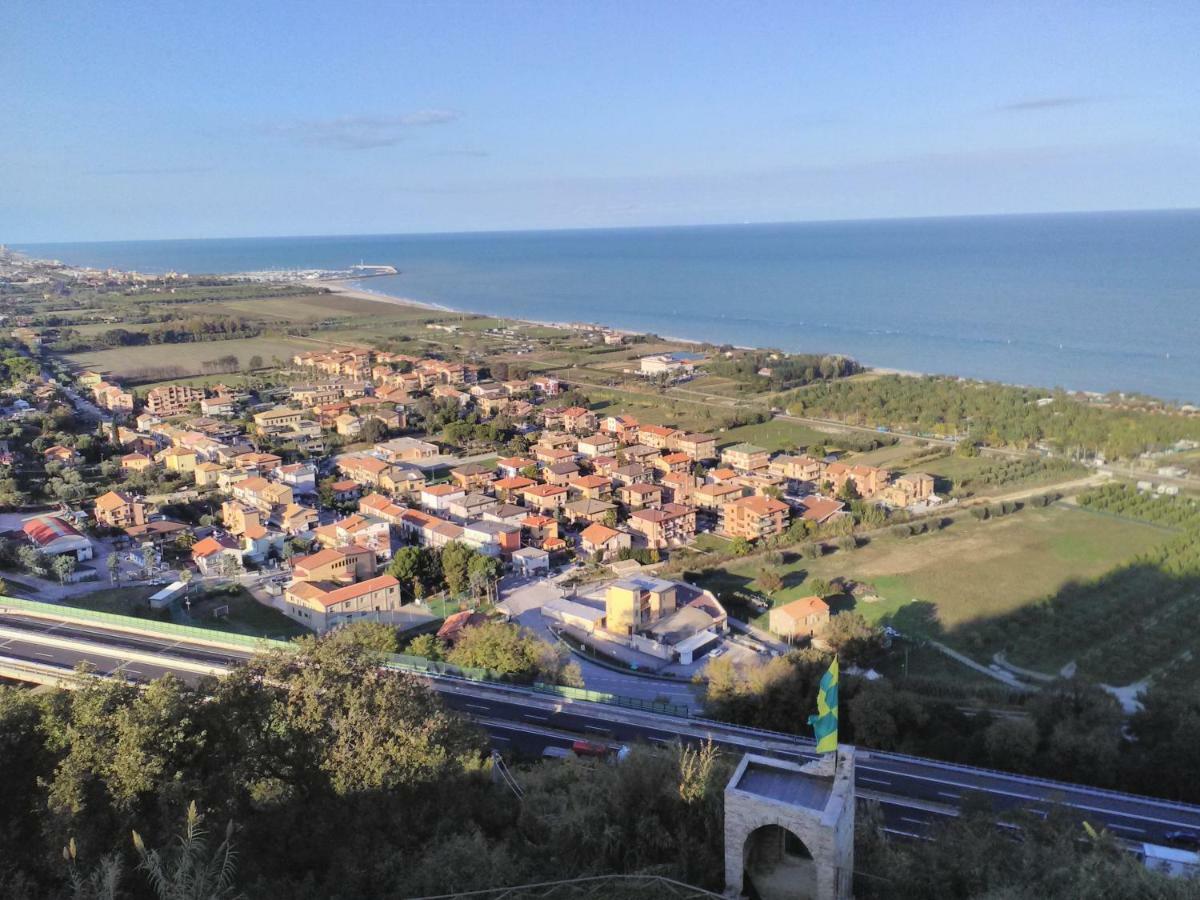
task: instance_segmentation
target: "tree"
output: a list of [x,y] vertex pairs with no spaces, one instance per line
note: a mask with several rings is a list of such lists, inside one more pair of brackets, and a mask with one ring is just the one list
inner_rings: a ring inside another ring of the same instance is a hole
[[861,614],[854,612],[843,612],[831,617],[828,624],[821,633],[821,637],[840,658],[852,665],[863,665],[868,663],[883,651],[883,630],[878,626],[868,623]]
[[184,585],[184,597],[188,596],[190,588],[190,584],[193,579],[193,574],[191,570],[183,567],[179,572],[178,580]]
[[744,556],[749,554],[752,550],[752,546],[748,540],[744,537],[739,536],[732,539],[730,543],[730,551],[735,556]]
[[363,424],[360,433],[360,439],[368,443],[373,444],[378,443],[386,439],[388,435],[388,428],[382,421],[377,418],[372,417],[367,419]]
[[77,561],[74,555],[70,553],[64,553],[54,556],[51,562],[51,568],[61,584],[65,585],[73,574],[77,566]]
[[539,476],[539,468],[535,465],[529,465],[520,470],[520,474],[524,477],[531,480],[537,480]]
[[1039,736],[1036,725],[1029,718],[1001,718],[989,725],[984,734],[984,742],[989,763],[997,768],[1019,772],[1028,772],[1038,749]]
[[106,564],[110,577],[110,581],[116,584],[120,584],[120,558],[118,554],[114,552],[109,555],[107,559]]
[[46,557],[34,547],[26,544],[19,547],[17,551],[18,561],[23,569],[35,575],[44,575],[47,570],[47,564]]
[[470,559],[474,552],[469,546],[456,541],[451,541],[441,549],[440,559],[443,577],[450,592],[456,595],[461,593],[468,587],[468,566]]
[[479,596],[489,593],[489,585],[500,577],[501,567],[499,560],[476,552],[468,559],[467,572],[468,582],[474,595]]
[[823,598],[827,596],[831,593],[831,587],[828,581],[822,578],[810,578],[806,583],[807,589],[811,591],[812,595]]
[[406,654],[436,661],[445,659],[444,646],[434,634],[423,634],[413,639],[405,650]]
[[861,495],[853,478],[847,478],[838,490],[837,495],[838,499],[844,502],[849,503],[855,500],[861,499]]
[[428,569],[427,552],[424,548],[413,546],[401,547],[394,555],[392,560],[387,569],[387,573],[398,580],[403,585],[412,588],[423,580]]
[[758,574],[757,578],[757,582],[760,588],[768,594],[772,594],[782,589],[783,585],[783,580],[780,574],[775,570],[765,569]]
[[491,622],[464,629],[447,655],[447,661],[466,668],[484,668],[521,681],[533,681],[537,676],[553,682],[563,665],[555,648],[513,623]]

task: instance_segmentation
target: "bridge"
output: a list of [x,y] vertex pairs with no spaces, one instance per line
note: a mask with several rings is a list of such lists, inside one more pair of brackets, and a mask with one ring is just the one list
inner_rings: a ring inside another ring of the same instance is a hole
[[[388,667],[424,677],[448,706],[472,718],[487,732],[492,747],[502,753],[539,755],[548,747],[568,748],[581,737],[602,743],[697,744],[708,741],[727,751],[801,763],[816,758],[812,741],[792,735],[709,721],[679,708],[565,688],[520,686],[476,679],[445,667],[398,656]],[[224,675],[262,649],[290,646],[283,642],[0,597],[0,678],[67,687],[78,684],[77,663],[87,662],[97,675],[144,683],[169,673],[193,685],[207,675]],[[957,815],[964,799],[973,794],[986,798],[997,811],[1025,810],[1044,818],[1055,804],[1130,844],[1168,843],[1166,834],[1177,831],[1200,833],[1200,806],[891,753],[859,749],[855,772],[855,796],[878,803],[886,832],[920,838],[927,834],[932,824]]]

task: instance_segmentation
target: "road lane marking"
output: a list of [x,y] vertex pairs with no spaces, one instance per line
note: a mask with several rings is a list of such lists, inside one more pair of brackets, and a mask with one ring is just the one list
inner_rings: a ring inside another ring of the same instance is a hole
[[891,787],[891,783],[887,781],[865,777],[865,776],[860,775],[854,780],[864,783],[887,787]]

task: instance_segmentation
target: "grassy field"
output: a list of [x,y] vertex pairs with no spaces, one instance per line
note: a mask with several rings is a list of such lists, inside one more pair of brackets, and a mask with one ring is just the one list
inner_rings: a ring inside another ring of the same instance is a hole
[[237,356],[242,366],[246,366],[253,355],[261,356],[268,365],[275,356],[288,361],[295,352],[320,348],[320,344],[298,338],[260,336],[248,339],[129,347],[66,355],[65,359],[79,368],[95,370],[120,378],[128,378],[142,370],[171,366],[181,367],[187,374],[204,374],[203,362],[232,354]]
[[[991,617],[1004,615],[1052,594],[1069,581],[1095,578],[1172,536],[1170,530],[1061,505],[1043,509],[1029,508],[1008,517],[981,522],[965,515],[941,532],[909,538],[879,537],[856,551],[834,553],[817,560],[790,560],[778,568],[786,586],[771,598],[776,603],[785,603],[811,593],[810,580],[845,577],[869,586],[879,601],[860,604],[856,609],[869,619],[904,618],[903,610],[915,601],[932,605],[937,624],[953,644],[956,628]],[[702,575],[705,586],[715,590],[759,589],[756,579],[763,566],[761,560],[729,564],[725,570]]]
[[782,450],[790,447],[803,448],[816,444],[836,446],[836,436],[821,432],[798,423],[776,419],[759,424],[742,426],[728,430],[717,435],[719,449],[738,443],[747,442],[772,451]]

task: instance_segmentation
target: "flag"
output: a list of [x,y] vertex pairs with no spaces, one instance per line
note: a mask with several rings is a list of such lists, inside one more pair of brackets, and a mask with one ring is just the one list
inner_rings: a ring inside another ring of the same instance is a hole
[[821,753],[836,752],[838,741],[838,688],[839,674],[837,657],[834,657],[828,670],[821,678],[817,700],[817,715],[809,717],[808,724],[813,727],[816,740],[816,752]]

